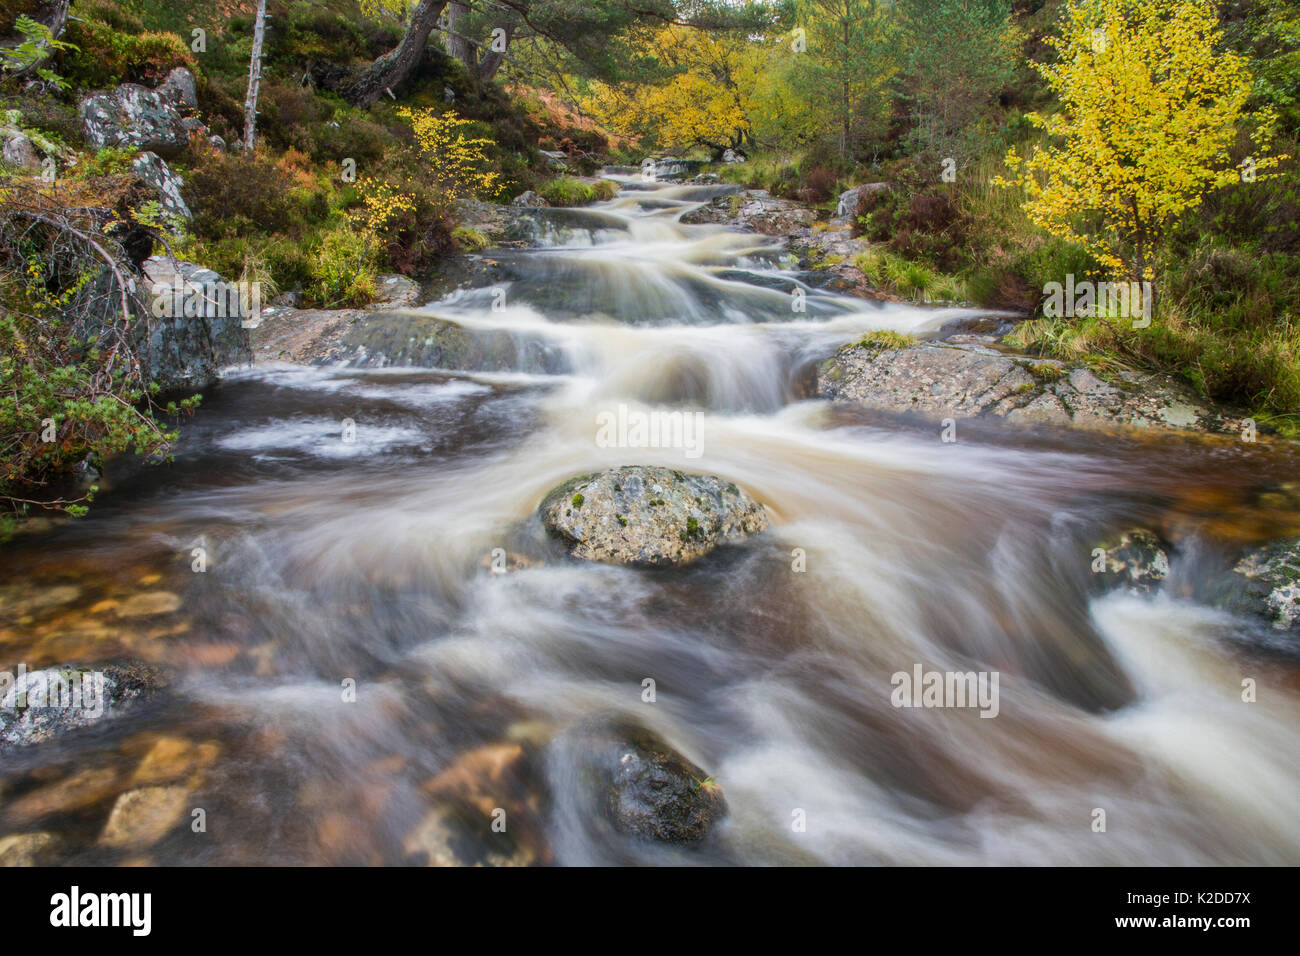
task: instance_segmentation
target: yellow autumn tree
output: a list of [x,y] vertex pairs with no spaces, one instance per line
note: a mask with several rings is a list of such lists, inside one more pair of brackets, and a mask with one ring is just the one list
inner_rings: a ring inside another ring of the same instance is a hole
[[[1247,63],[1233,52],[1221,51],[1216,6],[1201,0],[1070,0],[1062,19],[1061,35],[1048,41],[1059,53],[1055,63],[1035,65],[1059,98],[1059,110],[1046,118],[1030,113],[1029,120],[1049,133],[1049,142],[1022,158],[1013,147],[1006,160],[1029,197],[1023,207],[1031,220],[1054,235],[1083,244],[1117,276],[1154,282],[1153,247],[1168,224],[1184,211],[1199,204],[1205,193],[1275,166],[1280,157],[1253,156],[1234,166],[1229,156],[1252,86]],[[1268,148],[1273,121],[1270,115],[1257,116],[1253,148],[1261,152]]]
[[729,148],[740,148],[749,140],[754,92],[761,78],[762,54],[749,39],[726,34],[672,26],[657,31],[651,45],[654,57],[673,74],[667,81],[616,86],[598,82],[591,83],[591,93],[579,104],[606,127],[624,136],[651,135],[662,147],[677,150],[703,145],[719,152]]
[[[500,185],[498,174],[491,169],[487,151],[493,144],[491,139],[471,135],[472,122],[450,111],[442,114],[430,109],[412,109],[403,107],[398,112],[411,122],[419,154],[422,179],[437,190],[442,203],[447,206],[455,200],[480,194],[491,195]],[[407,187],[379,178],[368,178],[359,183],[363,205],[356,218],[364,230],[373,234],[401,215],[414,210],[415,202],[409,180]]]

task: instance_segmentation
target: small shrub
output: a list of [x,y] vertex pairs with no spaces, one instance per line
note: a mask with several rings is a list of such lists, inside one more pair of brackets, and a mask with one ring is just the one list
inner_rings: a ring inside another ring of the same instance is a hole
[[585,182],[569,177],[563,177],[538,184],[537,191],[551,206],[568,207],[584,205],[595,201],[596,197],[594,188]]

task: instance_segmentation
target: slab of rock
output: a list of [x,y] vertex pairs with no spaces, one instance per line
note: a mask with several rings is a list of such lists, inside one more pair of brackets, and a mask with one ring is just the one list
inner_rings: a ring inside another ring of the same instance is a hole
[[702,206],[683,214],[679,221],[685,224],[723,224],[750,230],[766,235],[784,235],[812,225],[815,215],[812,210],[793,200],[775,198],[766,190],[747,189],[734,194],[716,196]]
[[300,309],[287,306],[273,305],[262,310],[260,321],[249,333],[254,362],[280,361],[301,364],[322,364],[331,363],[341,358],[343,341],[354,326],[373,315],[361,309]]
[[550,492],[538,508],[546,530],[567,544],[570,554],[578,559],[651,568],[686,566],[722,545],[736,543],[769,527],[765,508],[727,479],[649,466],[625,466],[594,475],[573,478]]
[[855,215],[860,201],[863,195],[891,188],[889,183],[878,182],[856,186],[842,192],[838,197],[835,218],[845,222],[850,221]]
[[386,311],[403,308],[414,308],[421,304],[421,293],[420,286],[413,279],[397,274],[382,274],[376,277],[375,290],[377,301],[364,307],[368,311]]
[[458,200],[455,205],[457,218],[460,224],[474,229],[486,236],[494,246],[527,246],[538,229],[530,211],[540,208],[548,207],[548,203],[532,190],[519,195],[508,205],[466,199]]
[[917,412],[936,419],[996,416],[1017,424],[1044,424],[1090,428],[1128,427],[1241,433],[1241,419],[1209,408],[1171,381],[1134,372],[1119,372],[1115,383],[1104,381],[1086,367],[1073,367],[1062,362],[1006,353],[982,346],[944,343],[881,349],[868,344],[847,345],[819,368],[818,389],[822,396],[895,412]]
[[178,67],[171,70],[155,90],[164,100],[197,109],[198,103],[195,78],[191,71],[183,67]]

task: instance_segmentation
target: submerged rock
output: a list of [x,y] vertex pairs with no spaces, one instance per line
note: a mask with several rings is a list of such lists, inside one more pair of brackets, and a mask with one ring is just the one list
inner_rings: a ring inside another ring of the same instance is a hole
[[594,475],[575,477],[551,491],[538,508],[545,528],[568,545],[571,556],[586,560],[643,567],[685,566],[723,545],[734,543],[767,529],[768,519],[764,507],[726,479],[649,466],[625,466]]
[[712,827],[727,814],[727,805],[719,785],[702,769],[684,757],[657,734],[629,720],[617,720],[603,725],[597,724],[579,733],[573,742],[586,762],[583,776],[593,789],[601,813],[616,831],[635,837],[673,844],[694,844],[704,839]]
[[71,731],[86,727],[108,718],[154,695],[165,683],[159,670],[141,662],[131,661],[100,666],[63,666],[28,672],[6,671],[8,681],[0,676],[0,751],[10,747],[23,747],[42,742]]
[[1300,537],[1272,541],[1245,552],[1224,580],[1218,583],[1214,596],[1218,604],[1232,610],[1266,619],[1276,630],[1300,634]]
[[53,834],[46,831],[11,835],[0,838],[0,867],[30,867],[47,865],[59,848],[60,840]]
[[[1118,538],[1099,544],[1098,549],[1104,551],[1104,555],[1097,555],[1093,565],[1099,589],[1125,588],[1132,593],[1148,593],[1159,587],[1170,572],[1168,552],[1157,536],[1143,529],[1130,529],[1120,534]],[[1102,570],[1096,571],[1096,559],[1102,562]]]
[[179,823],[185,815],[191,791],[186,786],[149,786],[123,793],[115,803],[99,840],[100,845],[108,847],[139,849],[153,845]]
[[1112,382],[1104,381],[1086,367],[1072,367],[1062,362],[1004,353],[980,345],[922,344],[899,348],[878,348],[868,343],[843,347],[819,369],[818,387],[820,395],[894,412],[917,412],[937,419],[995,416],[1017,424],[1047,424],[1089,428],[1126,427],[1239,432],[1242,421],[1205,407],[1177,385],[1154,376],[1125,371],[1117,374]]

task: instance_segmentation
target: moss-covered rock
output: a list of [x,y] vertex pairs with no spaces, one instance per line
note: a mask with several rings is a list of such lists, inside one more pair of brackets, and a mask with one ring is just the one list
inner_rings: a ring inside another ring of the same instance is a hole
[[1267,620],[1274,629],[1300,635],[1300,538],[1287,538],[1269,542],[1247,550],[1236,563],[1229,574],[1217,584],[1211,598],[1222,607]]
[[682,845],[699,844],[728,810],[720,785],[701,768],[683,756],[662,737],[628,718],[598,719],[576,730],[565,743],[565,750],[583,784],[583,800],[590,801],[589,812],[602,818],[617,832],[639,839]]
[[674,567],[688,565],[721,545],[734,543],[768,528],[768,520],[764,507],[732,483],[714,476],[684,473],[667,468],[644,466],[625,466],[598,474],[573,478],[551,491],[540,506],[541,519],[549,532],[567,544],[571,555],[584,560],[651,568]]

